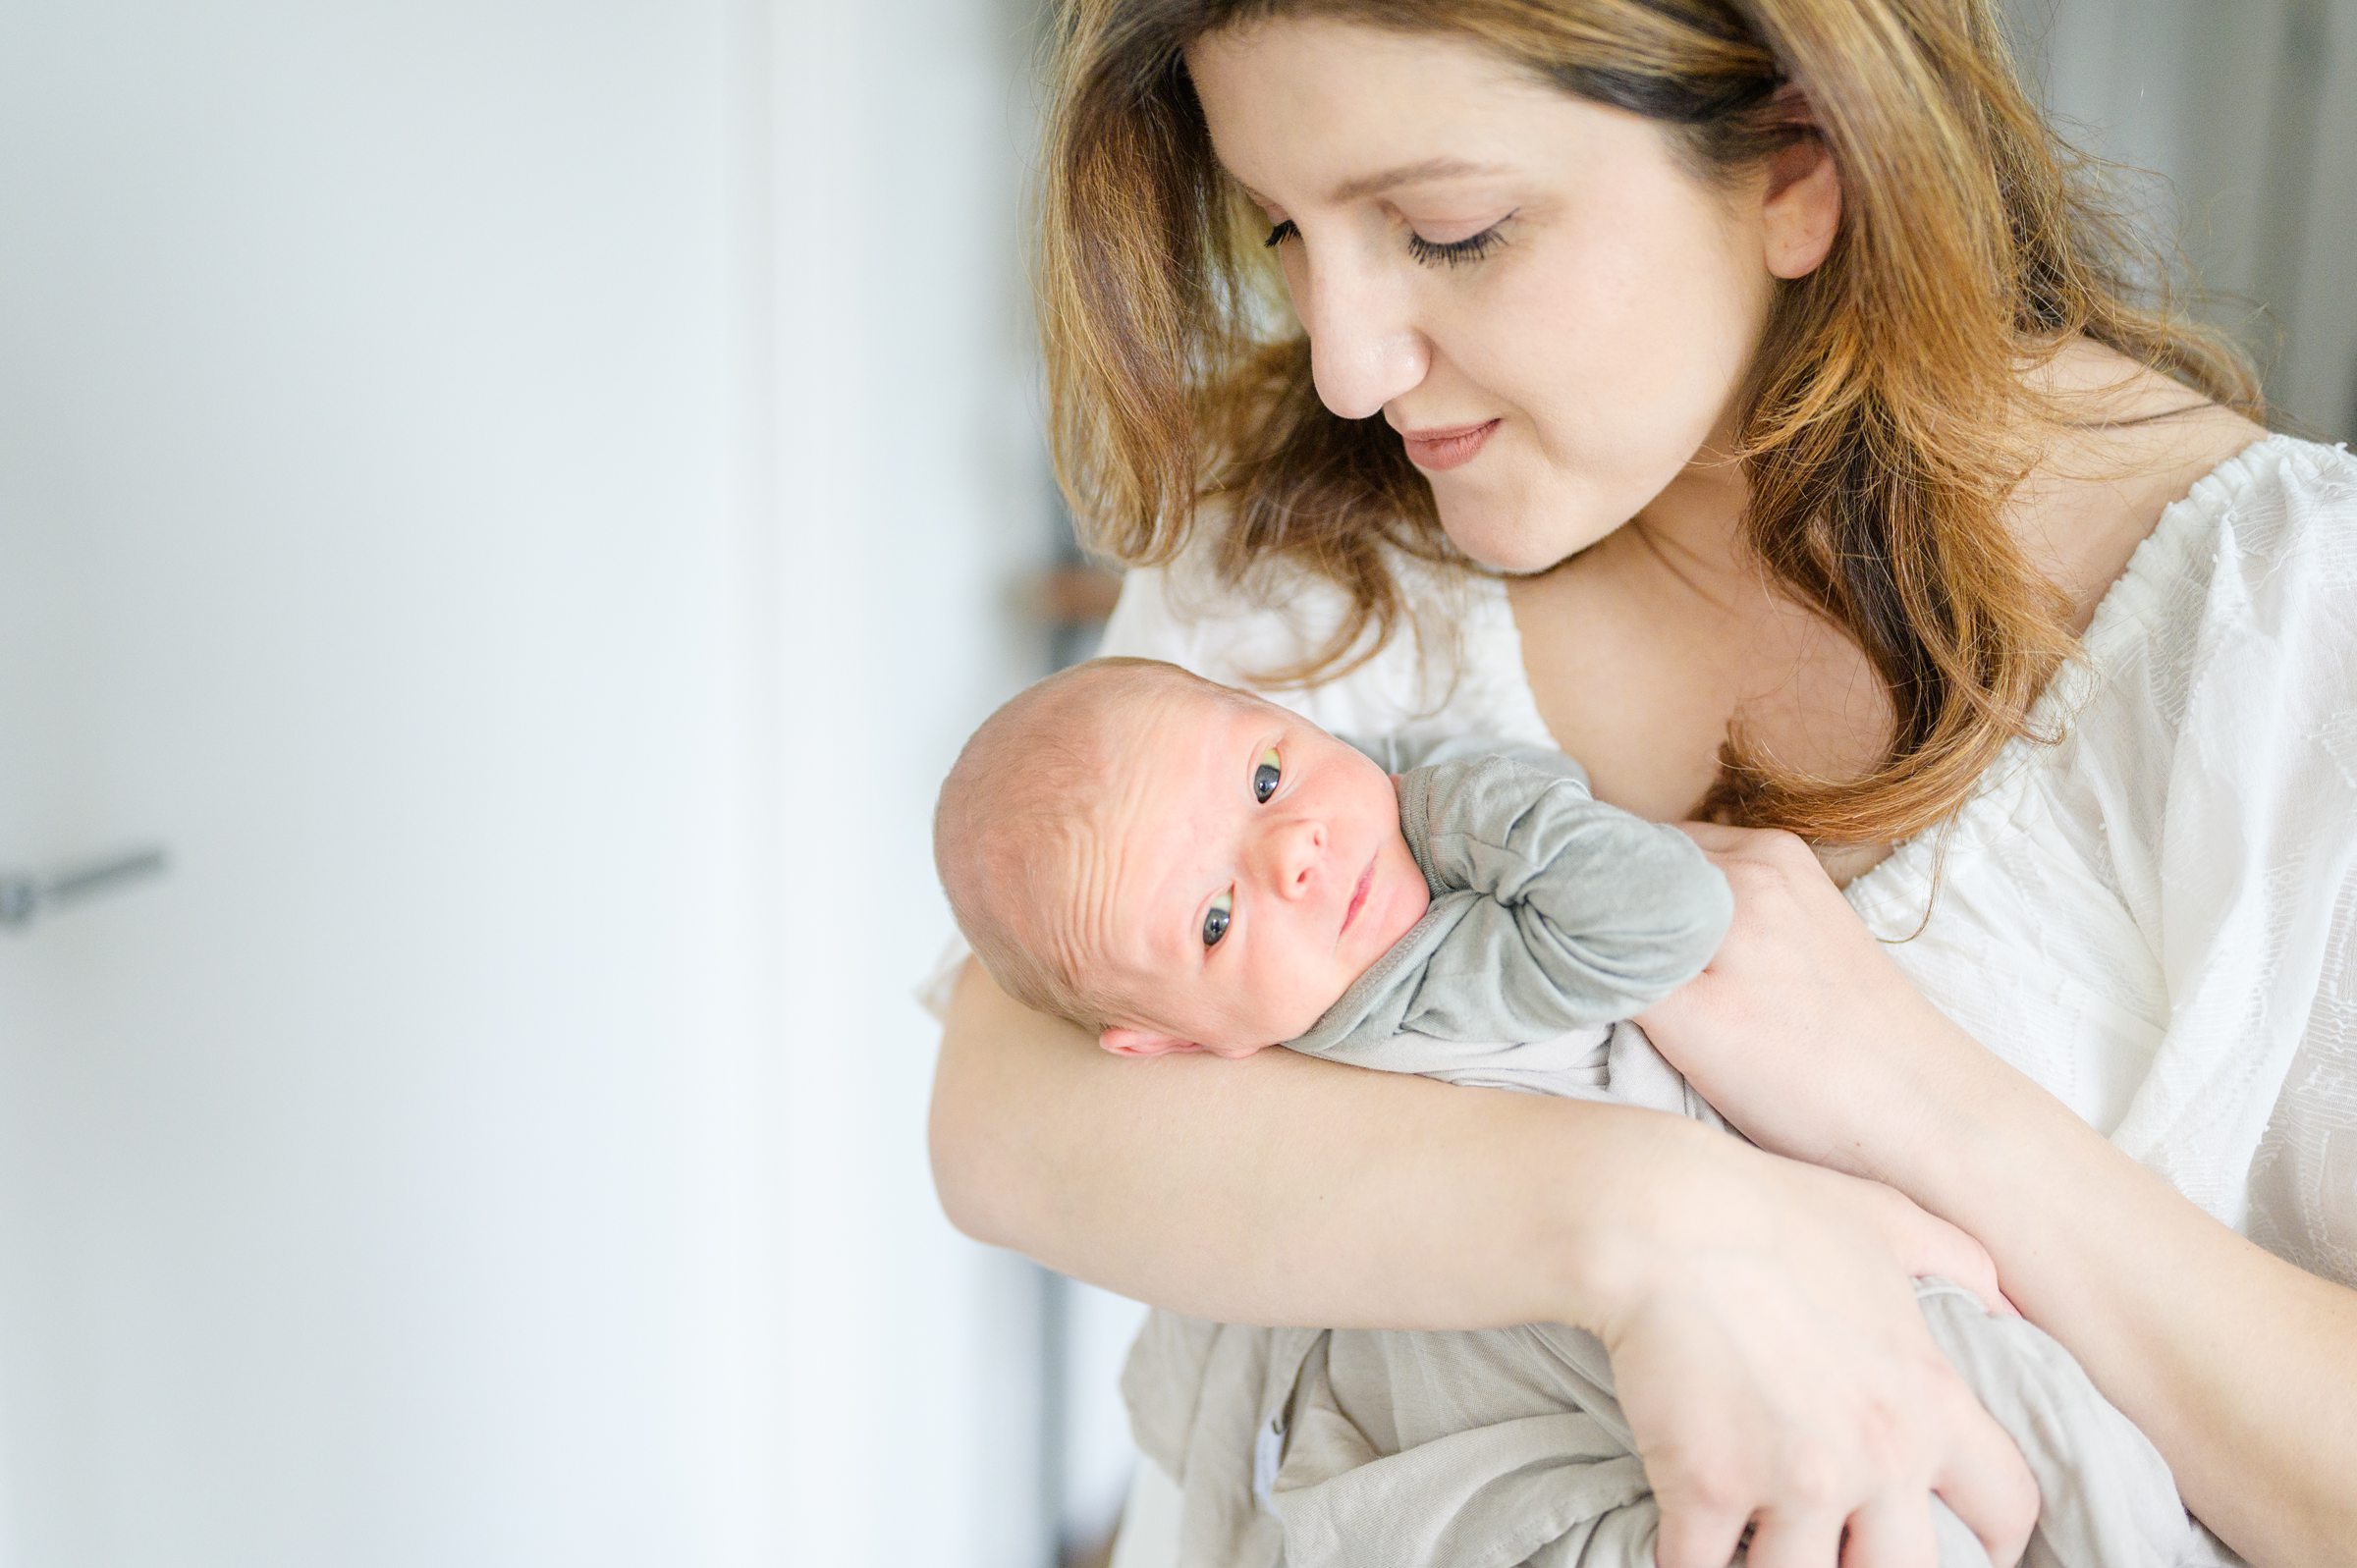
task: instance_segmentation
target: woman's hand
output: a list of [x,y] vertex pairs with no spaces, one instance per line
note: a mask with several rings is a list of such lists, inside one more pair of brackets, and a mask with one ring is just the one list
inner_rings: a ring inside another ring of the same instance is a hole
[[2018,1561],[2036,1518],[2039,1497],[2027,1464],[1933,1343],[1914,1299],[1911,1277],[1939,1273],[1999,1304],[1994,1267],[1979,1243],[1889,1188],[1720,1140],[1721,1154],[1649,1204],[1629,1287],[1599,1330],[1611,1355],[1623,1407],[1661,1509],[1658,1568],[1723,1568],[1748,1525],[1753,1568],[1928,1568],[1936,1561],[1929,1496],[1939,1492],[2002,1568]]
[[1880,1151],[1903,1151],[1927,1135],[1925,1117],[1965,1090],[1963,1078],[1996,1062],[1925,999],[1883,952],[1803,840],[1786,832],[1678,823],[1727,878],[1734,895],[1734,915],[1727,938],[1701,975],[1637,1018],[1665,1056],[1718,1108],[1757,1143],[1797,1159],[1866,1176],[1888,1177],[1891,1167]]

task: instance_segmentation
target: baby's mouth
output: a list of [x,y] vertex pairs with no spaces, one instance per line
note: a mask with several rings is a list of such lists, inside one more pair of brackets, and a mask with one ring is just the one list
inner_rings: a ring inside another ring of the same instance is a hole
[[1376,862],[1372,857],[1358,880],[1345,911],[1341,931],[1346,933],[1367,898]]

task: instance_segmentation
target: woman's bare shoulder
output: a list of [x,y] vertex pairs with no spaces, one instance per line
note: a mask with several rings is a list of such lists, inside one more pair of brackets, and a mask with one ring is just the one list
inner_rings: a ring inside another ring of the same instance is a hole
[[2033,386],[2059,397],[2071,422],[2052,433],[2041,462],[2008,503],[2015,536],[2035,567],[2069,594],[2075,607],[2074,630],[2084,631],[2099,603],[2165,511],[2220,465],[2268,434],[2263,426],[2203,395],[2099,345],[2081,341],[2061,351],[2031,374]]

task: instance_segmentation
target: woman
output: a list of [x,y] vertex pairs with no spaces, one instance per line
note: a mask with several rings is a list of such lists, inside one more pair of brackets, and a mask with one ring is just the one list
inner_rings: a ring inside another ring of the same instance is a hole
[[1974,1277],[2060,1338],[2170,1460],[2190,1507],[2252,1561],[2326,1561],[2357,1535],[2357,1045],[2349,955],[2357,948],[2357,461],[2261,429],[2249,374],[2210,337],[2130,301],[2117,235],[2017,87],[1982,0],[1084,1],[1068,21],[1050,163],[1043,291],[1060,469],[1097,542],[1134,566],[1108,645],[1263,683],[1332,728],[1434,726],[1560,743],[1612,802],[1688,827],[1736,888],[1737,924],[1707,974],[1642,1020],[1666,1054],[1769,1154],[1619,1108],[1474,1092],[1289,1056],[1124,1062],[1009,1002],[969,964],[949,999],[932,1136],[943,1202],[964,1230],[1152,1303],[1233,1322],[1456,1327],[1568,1320],[1606,1337],[1661,1506],[1664,1568],[1726,1563],[1747,1527],[1755,1566],[1924,1564],[1935,1490],[2008,1563],[2035,1514],[2019,1459],[1937,1360],[1904,1288],[1910,1272]]

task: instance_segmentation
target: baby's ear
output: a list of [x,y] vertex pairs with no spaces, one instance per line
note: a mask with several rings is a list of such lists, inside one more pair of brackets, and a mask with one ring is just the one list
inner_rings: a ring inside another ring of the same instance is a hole
[[1150,1056],[1178,1052],[1196,1052],[1202,1049],[1198,1044],[1168,1035],[1132,1029],[1122,1026],[1107,1026],[1100,1034],[1100,1044],[1106,1051],[1119,1054],[1133,1056]]

